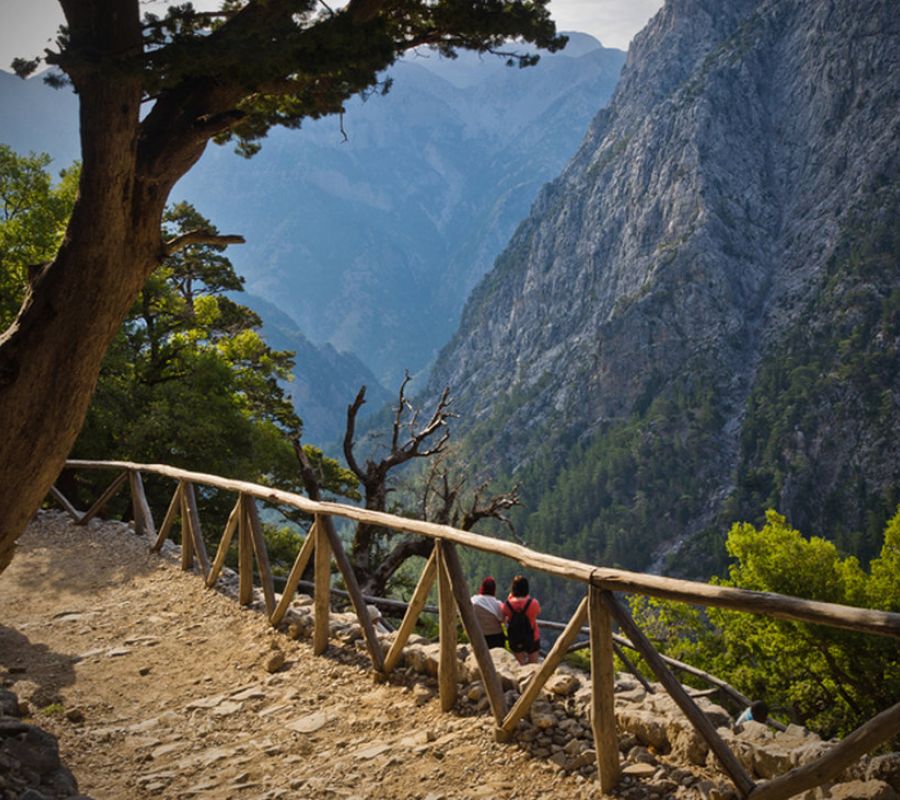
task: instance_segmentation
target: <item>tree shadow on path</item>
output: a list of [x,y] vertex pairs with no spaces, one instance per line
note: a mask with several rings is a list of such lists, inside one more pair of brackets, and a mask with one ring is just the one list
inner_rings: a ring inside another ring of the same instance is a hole
[[28,636],[13,628],[0,625],[0,681],[18,694],[22,689],[17,684],[24,684],[28,691],[22,694],[36,707],[41,708],[60,701],[60,689],[75,683],[75,664],[77,659],[68,654],[56,652],[45,644],[31,641]]

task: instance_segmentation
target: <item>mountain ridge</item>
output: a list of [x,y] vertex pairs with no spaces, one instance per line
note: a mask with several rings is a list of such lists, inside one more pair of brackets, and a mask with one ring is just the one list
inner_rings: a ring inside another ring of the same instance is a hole
[[[228,253],[246,283],[247,292],[279,309],[279,326],[295,339],[299,364],[310,366],[311,376],[299,374],[292,390],[309,439],[324,443],[342,434],[349,384],[370,386],[370,406],[398,384],[405,371],[423,372],[439,346],[447,339],[467,293],[504,244],[544,179],[556,173],[575,148],[594,110],[610,93],[625,55],[584,34],[571,34],[572,53],[545,54],[541,65],[524,70],[510,69],[501,60],[464,52],[455,60],[414,55],[396,65],[394,86],[388,96],[353,101],[344,117],[307,122],[302,131],[272,130],[261,152],[249,164],[225,148],[210,148],[195,168],[173,191],[172,202],[185,198],[222,230],[244,234],[248,243]],[[2,72],[0,89],[12,112],[0,119],[0,138],[20,151],[35,147],[53,154],[55,170],[77,156],[77,100],[71,92],[50,89],[37,77],[26,81]],[[360,361],[366,365],[353,378],[347,370]],[[313,381],[326,400],[318,400],[308,388]],[[336,383],[329,382],[329,365],[337,370]]]
[[[273,131],[251,169],[263,177],[239,205],[232,201],[249,182],[237,163],[221,181],[217,164],[230,155],[213,150],[175,191],[215,199],[208,213],[222,228],[244,223],[258,232],[236,263],[247,279],[248,290],[277,303],[301,323],[310,340],[358,354],[385,385],[397,384],[404,371],[422,371],[451,333],[469,288],[487,269],[543,182],[560,169],[575,149],[591,116],[611,92],[624,54],[595,45],[575,58],[556,53],[544,56],[538,66],[520,71],[487,61],[481,81],[462,90],[434,72],[438,68],[450,75],[459,62],[472,75],[466,57],[450,61],[413,59],[395,65],[390,93],[351,104],[341,123],[333,119],[312,122],[299,132]],[[278,179],[287,189],[279,198],[267,198],[267,182]],[[341,124],[349,140],[341,144]]]
[[[830,259],[864,219],[888,218],[897,177],[897,32],[886,2],[867,2],[863,14],[838,1],[820,5],[744,0],[724,6],[702,0],[671,0],[634,40],[613,99],[593,120],[584,142],[560,177],[545,186],[525,220],[467,303],[459,330],[438,358],[428,392],[450,384],[457,392],[460,431],[471,463],[489,464],[502,480],[522,479],[529,508],[517,517],[530,543],[590,560],[641,568],[655,561],[659,568],[708,575],[722,565],[721,545],[731,512],[759,516],[740,485],[748,469],[744,422],[757,376],[821,292]],[[892,496],[900,497],[900,465],[897,458],[868,444],[864,454],[844,449],[839,456],[851,462],[844,480],[869,472],[878,479],[854,501],[832,486],[832,534],[849,541],[861,515],[871,512],[882,525]],[[768,485],[762,497],[816,532],[829,530],[824,513],[800,513],[796,497],[784,488],[789,475],[810,475],[818,457],[805,452],[805,463],[766,463]],[[873,302],[888,316],[900,273],[895,250],[869,254],[885,263]],[[891,316],[883,335],[887,351],[880,386],[896,385],[898,344]],[[679,541],[689,544],[680,565],[672,564],[670,550]],[[900,415],[891,407],[882,422],[900,434]],[[575,530],[556,531],[565,519]]]

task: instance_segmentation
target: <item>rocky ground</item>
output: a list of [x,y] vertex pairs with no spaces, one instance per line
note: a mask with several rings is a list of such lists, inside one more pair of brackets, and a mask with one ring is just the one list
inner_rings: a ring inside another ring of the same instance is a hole
[[[291,614],[293,635],[268,627],[259,605],[242,609],[227,591],[208,590],[196,574],[182,572],[171,547],[158,557],[125,524],[93,522],[81,529],[57,512],[41,512],[22,539],[14,562],[0,577],[0,681],[0,799],[70,797],[79,792],[96,800],[130,798],[409,798],[598,798],[589,729],[578,704],[586,688],[575,674],[558,674],[511,744],[497,743],[477,679],[464,668],[459,704],[452,714],[439,712],[430,646],[421,640],[411,645],[405,665],[388,683],[375,682],[350,618],[335,616],[331,646],[324,657],[314,657],[307,637],[306,600],[299,597]],[[647,698],[639,686],[622,675],[616,699],[625,773],[620,798],[723,798],[731,795],[728,783],[692,736],[666,722],[664,698]],[[506,689],[514,696],[517,681],[528,678],[500,663]],[[40,748],[38,757],[25,754],[26,739]],[[50,733],[57,738],[62,765],[55,759]],[[859,796],[891,798],[891,787],[881,782],[882,795]],[[756,751],[744,750],[742,757],[751,765]],[[710,706],[711,716],[725,713]]]

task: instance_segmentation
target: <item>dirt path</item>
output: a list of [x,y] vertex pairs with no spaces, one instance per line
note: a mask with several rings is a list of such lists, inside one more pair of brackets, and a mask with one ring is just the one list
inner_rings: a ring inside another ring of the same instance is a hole
[[[270,628],[259,611],[242,609],[231,598],[205,588],[197,575],[181,572],[177,562],[148,553],[147,543],[118,522],[75,527],[62,513],[42,512],[22,538],[13,565],[0,575],[0,681],[29,703],[31,720],[59,737],[61,755],[78,780],[81,791],[97,800],[135,798],[413,798],[428,800],[464,798],[585,798],[599,796],[594,786],[579,776],[565,775],[550,761],[532,758],[518,746],[494,743],[488,716],[466,717],[440,713],[437,698],[420,685],[377,684],[352,645],[335,644],[324,657],[315,657],[307,640],[294,641]],[[272,675],[265,668],[275,649],[284,652],[286,665]]]

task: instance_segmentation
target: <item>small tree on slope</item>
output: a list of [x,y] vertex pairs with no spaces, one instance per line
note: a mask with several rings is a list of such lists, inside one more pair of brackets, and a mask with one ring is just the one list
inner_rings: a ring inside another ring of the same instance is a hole
[[[337,12],[312,0],[226,0],[218,13],[198,13],[188,4],[172,7],[164,18],[140,15],[140,0],[60,0],[67,26],[45,58],[79,93],[82,168],[78,195],[65,238],[53,261],[30,271],[28,293],[17,317],[0,341],[0,570],[10,562],[15,542],[57,476],[84,420],[105,351],[152,270],[184,242],[162,240],[159,224],[172,186],[198,161],[209,141],[236,138],[245,154],[251,154],[273,124],[297,128],[302,119],[341,112],[347,98],[378,86],[380,73],[410,48],[431,46],[450,56],[459,48],[498,53],[510,37],[553,50],[563,46],[542,0],[352,0]],[[13,67],[23,76],[35,70],[39,62],[18,61]],[[535,62],[535,57],[510,52],[507,57],[523,66]]]

